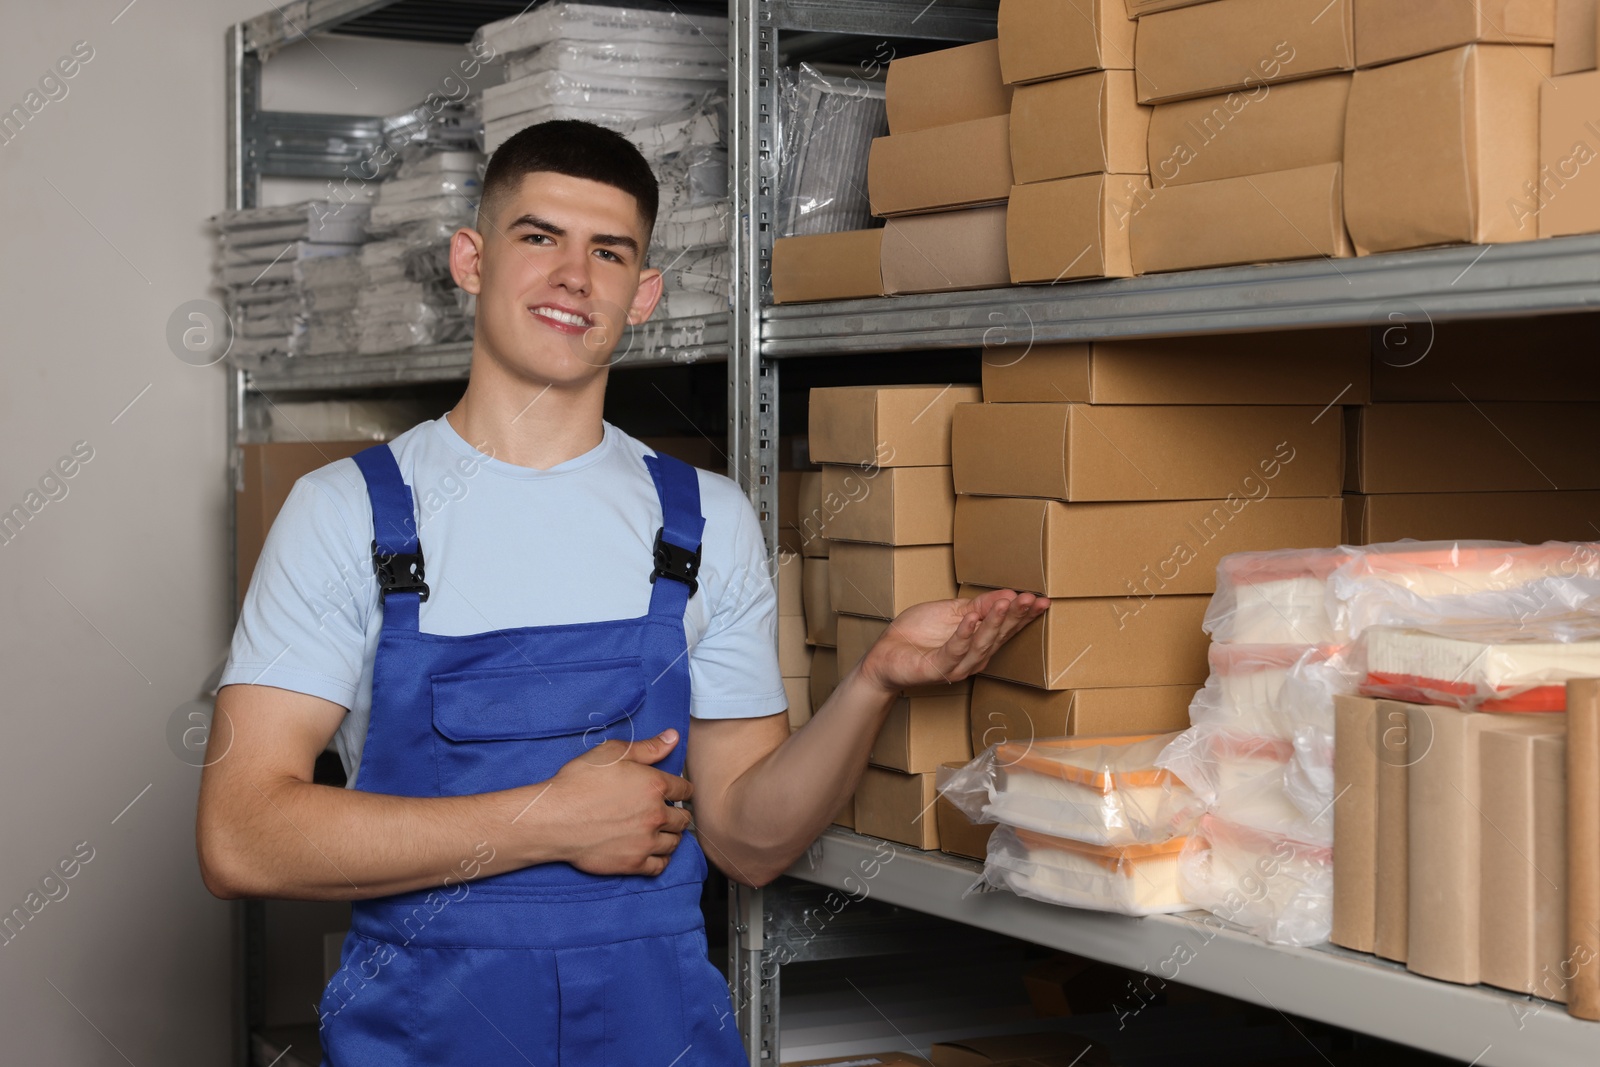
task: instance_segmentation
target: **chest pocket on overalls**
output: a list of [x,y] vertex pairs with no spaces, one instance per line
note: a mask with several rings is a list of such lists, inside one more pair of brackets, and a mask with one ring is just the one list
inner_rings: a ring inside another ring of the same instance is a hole
[[434,747],[442,795],[463,795],[512,788],[551,778],[564,764],[605,741],[643,739],[653,733],[636,720],[645,702],[647,680],[638,657],[581,663],[515,667],[441,674],[432,676]]

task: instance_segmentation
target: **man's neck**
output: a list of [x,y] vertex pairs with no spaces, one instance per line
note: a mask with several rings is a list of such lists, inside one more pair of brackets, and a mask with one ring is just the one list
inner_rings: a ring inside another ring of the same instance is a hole
[[487,359],[475,358],[466,390],[460,401],[446,416],[454,430],[471,445],[498,460],[519,466],[545,470],[581,455],[599,445],[603,438],[604,374],[574,387],[533,382],[510,374]]

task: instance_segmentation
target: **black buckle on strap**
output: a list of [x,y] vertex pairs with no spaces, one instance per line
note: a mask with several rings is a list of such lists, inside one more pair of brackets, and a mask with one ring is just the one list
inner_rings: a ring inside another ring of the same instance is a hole
[[424,559],[420,549],[415,553],[382,554],[375,539],[372,543],[372,556],[382,599],[392,592],[419,592],[421,602],[429,599],[429,588],[425,581]]
[[684,583],[689,587],[691,598],[698,590],[698,574],[701,563],[701,549],[698,545],[692,552],[663,540],[664,528],[658,530],[654,544],[654,555],[655,567],[650,577],[652,585],[661,576]]

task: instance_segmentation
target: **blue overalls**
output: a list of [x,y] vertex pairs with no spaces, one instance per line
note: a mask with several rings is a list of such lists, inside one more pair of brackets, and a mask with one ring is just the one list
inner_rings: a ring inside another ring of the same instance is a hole
[[[338,971],[319,1005],[326,1067],[531,1064],[535,1067],[748,1067],[723,979],[709,961],[699,898],[708,867],[698,841],[686,832],[661,875],[600,877],[563,863],[546,863],[468,882],[460,875],[497,844],[463,841],[462,865],[442,887],[356,902]],[[683,613],[695,586],[703,522],[695,469],[666,456],[646,457],[663,513],[648,615],[626,620],[516,628],[463,636],[428,635],[419,631],[419,603],[428,596],[411,494],[388,445],[377,445],[354,456],[365,478],[375,522],[374,558],[381,589],[382,629],[375,660],[371,718],[356,787],[370,792],[416,797],[476,794],[547,781],[566,763],[606,739],[645,739],[673,727],[682,739],[657,768],[680,775],[689,728],[690,686]]]

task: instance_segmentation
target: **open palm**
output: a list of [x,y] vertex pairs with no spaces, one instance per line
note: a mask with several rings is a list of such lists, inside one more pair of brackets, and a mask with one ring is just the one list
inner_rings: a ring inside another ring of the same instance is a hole
[[862,662],[862,671],[885,689],[896,690],[919,686],[960,681],[983,669],[994,652],[1021,628],[1044,613],[1049,603],[1044,597],[1007,590],[990,590],[975,598],[960,598],[918,604],[900,613],[874,644]]

